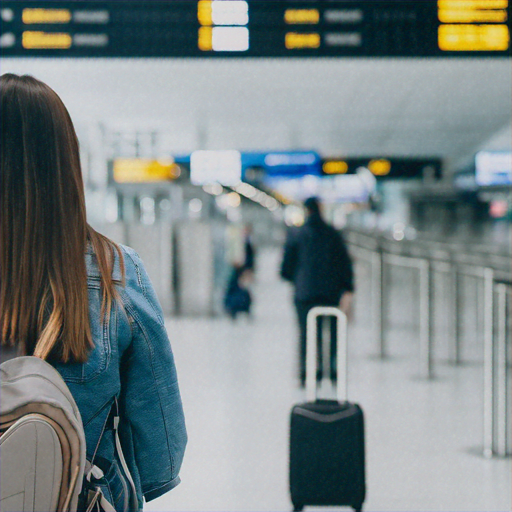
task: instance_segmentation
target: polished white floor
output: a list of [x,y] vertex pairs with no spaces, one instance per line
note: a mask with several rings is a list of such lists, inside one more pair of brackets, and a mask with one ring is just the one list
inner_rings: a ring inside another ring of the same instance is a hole
[[[296,325],[289,286],[277,278],[279,253],[270,251],[259,254],[258,278],[253,290],[255,303],[253,319],[241,318],[234,322],[226,318],[169,318],[167,325],[176,358],[189,435],[189,443],[181,474],[182,484],[170,493],[144,506],[146,511],[291,511],[288,490],[288,426],[290,410],[293,404],[304,399],[295,376],[296,352]],[[436,338],[436,379],[429,381],[419,378],[416,298],[402,282],[404,275],[391,276],[395,283],[390,308],[389,360],[381,361],[374,356],[377,350],[372,334],[367,268],[362,264],[357,267],[358,298],[350,331],[349,397],[362,405],[366,415],[367,497],[364,510],[372,511],[511,511],[512,466],[510,459],[485,459],[480,455],[482,443],[482,366],[477,322],[472,314],[467,317],[464,351],[465,365],[454,367],[444,362],[449,349],[442,324]]]

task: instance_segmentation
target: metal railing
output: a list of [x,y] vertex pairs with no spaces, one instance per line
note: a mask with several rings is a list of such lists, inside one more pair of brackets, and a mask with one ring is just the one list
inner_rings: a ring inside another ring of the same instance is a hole
[[508,340],[509,328],[509,298],[512,287],[510,280],[495,280],[493,268],[487,268],[484,277],[485,302],[484,329],[484,456],[489,458],[495,455],[504,457],[511,455],[510,438],[510,367],[508,363],[510,349]]
[[509,255],[492,253],[489,248],[468,252],[468,245],[417,240],[413,241],[394,241],[380,234],[372,235],[349,231],[345,236],[354,256],[371,264],[371,297],[375,337],[379,356],[384,359],[389,356],[386,340],[387,323],[386,297],[389,292],[384,276],[386,265],[415,269],[419,278],[419,365],[420,375],[427,379],[435,378],[433,351],[434,315],[434,273],[441,272],[449,276],[450,336],[450,361],[457,366],[462,362],[462,320],[464,311],[462,304],[461,282],[463,277],[470,276],[483,281],[483,293],[481,297],[484,311],[483,320],[483,456],[511,456],[510,437],[510,366],[508,362],[510,355],[510,324],[511,260]]

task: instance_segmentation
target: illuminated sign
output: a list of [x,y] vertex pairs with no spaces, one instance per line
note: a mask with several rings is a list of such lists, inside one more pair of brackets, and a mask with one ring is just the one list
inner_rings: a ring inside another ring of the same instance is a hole
[[327,158],[322,160],[322,173],[326,176],[330,176],[340,174],[346,174],[350,175],[357,174],[363,169],[367,169],[366,173],[370,173],[379,180],[384,179],[398,179],[432,177],[439,179],[441,176],[441,160],[434,158],[429,159],[415,158],[377,158],[351,157],[349,158]]
[[89,1],[85,0],[3,0],[0,9],[0,51],[2,57],[36,56],[45,57],[111,57],[115,58],[200,57],[213,58],[276,57],[341,57],[360,58],[395,57],[512,57],[510,41],[511,6],[509,0],[334,0],[330,1],[296,0],[124,0]]
[[284,15],[285,23],[290,24],[318,24],[320,21],[320,13],[318,9],[286,9]]
[[294,176],[317,175],[321,175],[321,160],[319,155],[313,151],[298,151],[296,152],[273,152],[265,155],[263,161],[263,167],[267,175],[272,176]]
[[440,50],[452,52],[504,52],[510,49],[510,30],[507,22],[509,18],[509,0],[438,0],[438,19],[441,23],[438,29],[438,45]]
[[214,183],[218,183],[225,186],[232,186],[240,184],[242,176],[242,168],[241,155],[239,151],[231,150],[212,151],[204,150],[199,150],[192,153],[190,159],[190,174],[191,182],[196,185],[205,185]]
[[201,25],[247,25],[249,20],[248,9],[248,2],[239,0],[225,0],[221,1],[217,0],[210,1],[200,0],[198,3],[198,19]]
[[475,161],[475,172],[476,184],[479,186],[508,186],[512,184],[512,152],[499,152],[481,151],[476,154]]
[[285,35],[285,48],[290,49],[319,48],[321,43],[321,39],[319,33],[300,33],[290,32]]
[[213,25],[212,14],[212,1],[204,1],[200,0],[198,3],[198,10],[197,14],[198,18],[200,24],[204,26],[209,26]]
[[441,10],[468,10],[491,9],[506,9],[508,6],[510,0],[438,0],[438,8]]
[[346,174],[348,171],[348,166],[347,162],[340,160],[332,160],[330,161],[325,161],[322,166],[323,172],[328,175],[337,174]]
[[180,167],[171,159],[165,159],[157,160],[137,158],[116,158],[113,163],[113,178],[116,183],[138,183],[149,182],[168,181],[176,179],[180,176],[181,172]]
[[67,49],[71,47],[72,43],[72,38],[70,34],[66,33],[54,33],[34,31],[25,31],[22,35],[22,44],[24,49]]
[[198,47],[203,51],[236,52],[249,50],[249,33],[247,28],[243,27],[203,27],[199,28]]
[[70,9],[54,9],[32,8],[25,8],[22,12],[22,22],[25,24],[65,24],[70,22],[72,17]]
[[379,159],[375,160],[371,160],[368,164],[368,169],[376,176],[385,176],[389,174],[391,170],[391,161],[384,159]]
[[505,23],[508,18],[507,11],[503,9],[494,11],[490,10],[471,11],[455,10],[439,10],[439,20],[444,23]]
[[508,49],[510,44],[510,37],[509,28],[505,25],[441,25],[439,28],[439,46],[441,50],[448,51],[504,51]]
[[204,26],[200,28],[198,34],[198,46],[200,50],[205,51],[209,51],[213,50],[213,28],[210,26]]
[[249,31],[247,27],[249,20],[249,11],[248,2],[241,0],[200,0],[198,3],[197,18],[201,26],[198,32],[198,49],[204,52],[246,52],[249,48]]

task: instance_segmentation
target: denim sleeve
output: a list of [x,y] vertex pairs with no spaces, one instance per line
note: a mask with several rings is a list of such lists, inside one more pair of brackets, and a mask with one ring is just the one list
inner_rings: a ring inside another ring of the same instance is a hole
[[142,491],[146,501],[154,499],[174,488],[179,482],[179,473],[187,440],[184,416],[173,355],[163,320],[163,314],[154,290],[140,258],[133,250],[125,247],[126,284],[123,302],[131,325],[132,340],[124,355],[121,370],[121,377],[123,385],[122,404],[124,415],[130,426],[136,465],[140,476]]

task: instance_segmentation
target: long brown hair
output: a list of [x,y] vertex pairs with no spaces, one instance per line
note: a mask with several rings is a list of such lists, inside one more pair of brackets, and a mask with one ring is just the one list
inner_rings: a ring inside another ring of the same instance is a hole
[[85,362],[93,344],[89,320],[87,277],[85,255],[88,241],[92,246],[100,270],[102,286],[102,318],[108,318],[116,293],[115,284],[112,278],[115,252],[119,254],[122,270],[124,274],[122,255],[118,246],[91,228],[86,221],[85,202],[78,141],[69,113],[60,98],[50,87],[33,77],[5,74],[0,77],[1,125],[0,170],[0,333],[2,345],[15,346],[21,354],[32,354],[43,359],[55,359],[65,362]]

